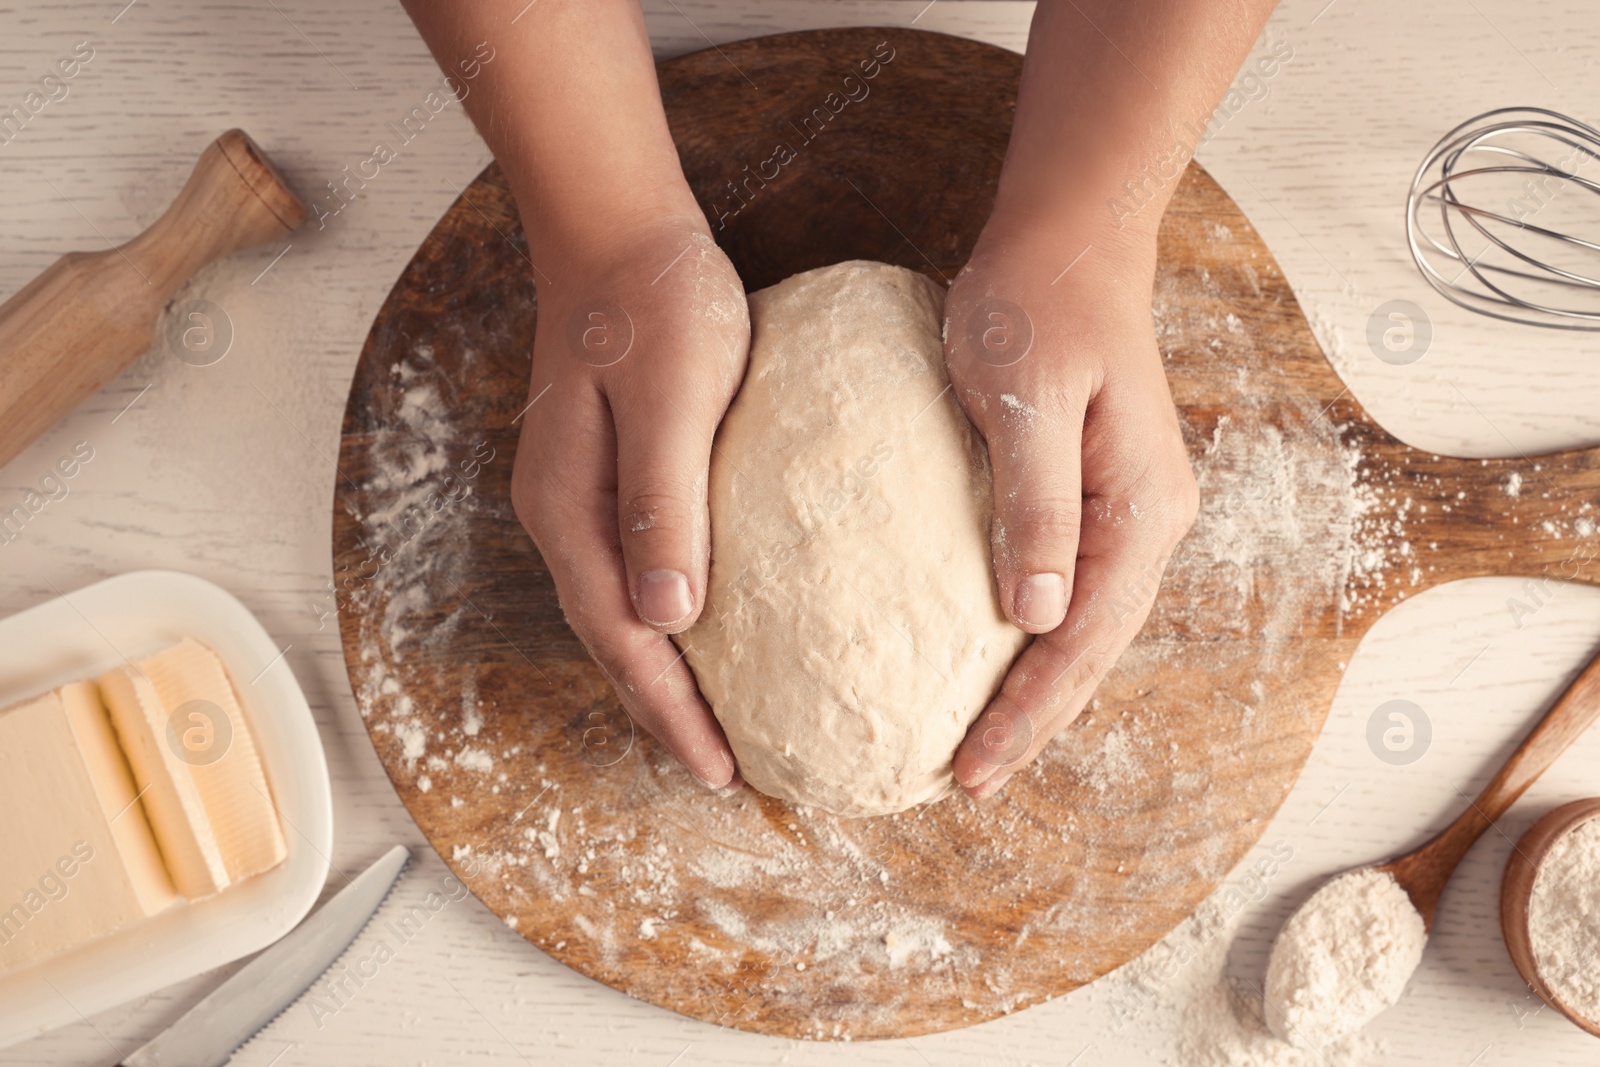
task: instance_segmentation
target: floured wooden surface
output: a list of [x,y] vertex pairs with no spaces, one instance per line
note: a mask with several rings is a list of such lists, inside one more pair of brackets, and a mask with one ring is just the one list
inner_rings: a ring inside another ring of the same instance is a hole
[[[587,975],[657,1004],[723,1025],[802,1037],[864,1039],[921,1033],[974,1023],[1060,994],[1130,959],[1183,919],[1259,836],[1307,757],[1350,649],[1384,608],[1431,584],[1468,574],[1536,572],[1577,550],[1600,483],[1590,452],[1539,463],[1446,460],[1405,449],[1369,422],[1325,364],[1276,265],[1230,200],[1197,168],[1186,175],[1163,227],[1155,322],[1205,501],[1146,628],[1079,722],[989,805],[956,798],[895,818],[851,822],[793,809],[747,791],[727,801],[705,791],[629,722],[562,618],[545,568],[511,512],[508,484],[535,317],[525,251],[503,179],[490,167],[440,223],[381,310],[351,388],[335,503],[335,570],[347,664],[374,746],[414,818],[472,890],[534,944]],[[721,237],[750,286],[825,262],[864,256],[953,277],[993,192],[1019,58],[969,42],[896,30],[890,39],[909,61],[885,68],[874,103],[807,148],[806,167],[774,184]],[[746,158],[773,119],[818,94],[836,62],[869,51],[888,31],[823,31],[723,47],[743,70],[783,70],[781,95],[757,108],[704,76],[716,53],[664,63],[663,89],[691,183],[709,198],[731,158]],[[972,92],[955,100],[940,88],[957,68]],[[903,162],[933,157],[967,182]],[[842,173],[872,201],[840,200]]]

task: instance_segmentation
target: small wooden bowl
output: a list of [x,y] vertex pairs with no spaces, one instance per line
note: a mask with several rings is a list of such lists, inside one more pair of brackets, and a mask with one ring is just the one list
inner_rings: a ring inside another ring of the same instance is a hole
[[1509,955],[1518,972],[1533,991],[1585,1031],[1600,1037],[1600,1021],[1587,1018],[1565,1005],[1539,975],[1529,929],[1529,904],[1536,877],[1551,847],[1566,834],[1591,818],[1600,816],[1600,797],[1572,801],[1551,811],[1534,823],[1516,844],[1507,862],[1500,891],[1500,914],[1503,938]]

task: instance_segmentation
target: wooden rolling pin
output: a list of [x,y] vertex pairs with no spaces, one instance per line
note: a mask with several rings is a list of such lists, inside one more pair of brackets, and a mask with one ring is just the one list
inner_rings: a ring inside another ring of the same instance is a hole
[[0,307],[0,467],[151,346],[162,310],[175,290],[203,266],[228,254],[290,234],[306,219],[305,205],[258,146],[240,129],[225,132],[203,152],[185,186],[165,213],[143,233],[118,247],[94,253],[68,252]]

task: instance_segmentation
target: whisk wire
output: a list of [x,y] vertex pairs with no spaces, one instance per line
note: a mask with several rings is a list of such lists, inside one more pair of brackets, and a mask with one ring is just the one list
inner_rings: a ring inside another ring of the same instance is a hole
[[[1600,245],[1582,239],[1534,225],[1522,219],[1516,219],[1461,203],[1453,198],[1453,194],[1447,188],[1446,195],[1432,198],[1455,208],[1487,240],[1516,258],[1557,275],[1555,279],[1494,266],[1484,267],[1511,275],[1560,284],[1582,287],[1600,287],[1600,280],[1590,278],[1538,261],[1507,243],[1477,221],[1478,217],[1490,218],[1521,230],[1600,252]],[[1456,259],[1456,252],[1447,253]],[[1447,218],[1444,224],[1449,227]]]
[[[1584,122],[1541,108],[1500,108],[1469,119],[1448,132],[1425,157],[1414,176],[1407,204],[1407,237],[1412,256],[1428,283],[1452,302],[1485,315],[1507,321],[1571,330],[1600,330],[1600,280],[1574,263],[1556,264],[1528,249],[1522,238],[1549,241],[1575,255],[1600,254],[1600,243],[1527,220],[1570,188],[1600,196],[1600,183],[1576,173],[1578,168],[1600,159],[1600,130]],[[1519,195],[1508,200],[1513,216],[1466,202],[1462,196],[1470,180],[1528,174]],[[1553,287],[1597,297],[1593,306],[1562,306],[1519,290]],[[1495,142],[1508,137],[1541,140],[1570,150],[1560,166],[1522,147]],[[1518,163],[1464,167],[1477,154],[1510,158]],[[1423,225],[1423,206],[1438,206],[1440,235]],[[1469,254],[1461,238],[1473,232],[1485,243],[1476,254]],[[1460,265],[1448,278],[1435,258]],[[1482,262],[1495,251],[1509,257],[1507,263]]]

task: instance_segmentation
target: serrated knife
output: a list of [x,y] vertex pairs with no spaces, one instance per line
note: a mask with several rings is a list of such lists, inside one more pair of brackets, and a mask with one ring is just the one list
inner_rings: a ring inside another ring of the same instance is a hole
[[122,1067],[220,1067],[234,1051],[303,994],[339,957],[371,919],[409,859],[409,850],[396,845],[306,920],[251,961],[194,1006],[173,1025],[124,1060]]

